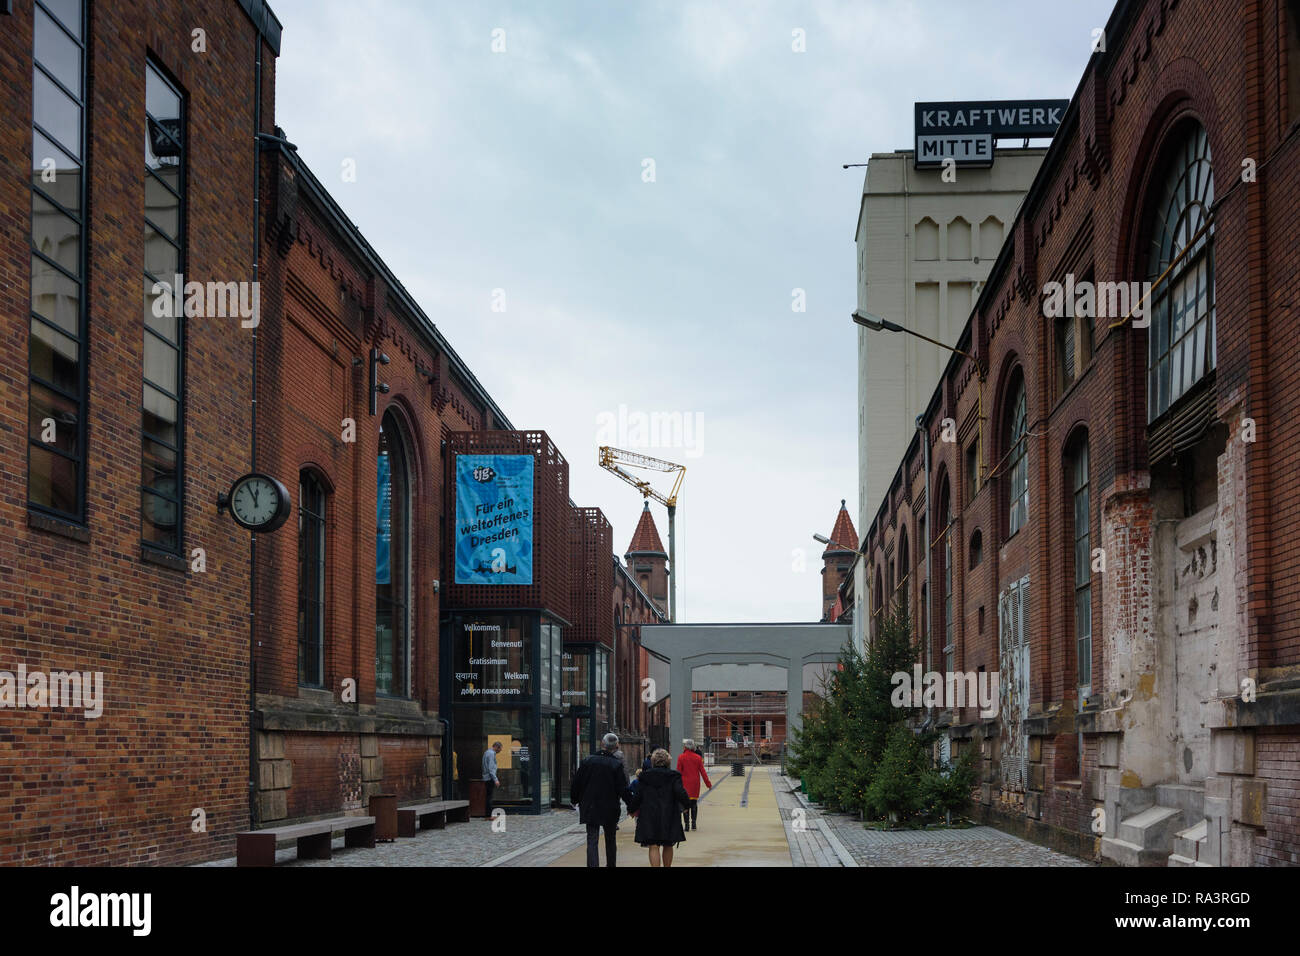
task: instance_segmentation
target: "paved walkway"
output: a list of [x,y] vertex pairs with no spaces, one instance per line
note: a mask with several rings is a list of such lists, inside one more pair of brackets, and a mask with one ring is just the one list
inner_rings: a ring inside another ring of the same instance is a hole
[[[701,798],[698,820],[699,829],[688,832],[686,841],[675,850],[673,866],[788,867],[793,863],[773,783],[779,777],[767,767],[749,768],[745,778],[726,776],[726,768],[721,766],[713,777],[715,787]],[[618,866],[649,867],[648,851],[634,843],[635,820],[625,819],[618,832]],[[566,839],[562,853],[549,864],[559,867],[581,867],[586,865],[585,830]]]
[[[986,826],[952,830],[882,831],[867,829],[853,816],[825,813],[798,791],[798,782],[782,776],[775,767],[749,767],[744,778],[728,776],[725,766],[718,766],[714,788],[701,797],[698,828],[675,852],[674,866],[852,867],[857,866],[1086,866],[1093,865]],[[344,849],[342,836],[335,840],[332,860],[296,860],[292,845],[277,851],[277,863],[290,866],[585,867],[586,835],[575,810],[557,809],[538,815],[507,815],[503,831],[483,819],[451,824],[444,830],[429,830],[369,849]],[[619,866],[647,867],[648,852],[634,843],[635,822],[624,814],[617,837]],[[234,858],[203,865],[234,866]]]

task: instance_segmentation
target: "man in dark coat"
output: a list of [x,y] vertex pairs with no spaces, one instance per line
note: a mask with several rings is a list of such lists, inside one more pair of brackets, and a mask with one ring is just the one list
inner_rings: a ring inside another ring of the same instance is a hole
[[607,733],[602,739],[602,750],[584,760],[572,778],[571,803],[580,808],[580,820],[587,828],[587,867],[599,867],[600,830],[604,827],[605,835],[607,867],[616,866],[616,834],[620,811],[620,802],[629,800],[628,780],[623,761],[614,756],[620,740],[614,733]]

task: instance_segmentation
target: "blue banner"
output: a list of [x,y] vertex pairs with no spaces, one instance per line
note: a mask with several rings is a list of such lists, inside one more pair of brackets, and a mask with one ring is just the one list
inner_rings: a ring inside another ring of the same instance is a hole
[[532,585],[533,495],[534,459],[532,455],[458,455],[456,466],[456,517],[455,584]]
[[385,585],[390,583],[391,511],[391,479],[389,454],[382,451],[378,456],[377,465],[377,526],[376,549],[376,584]]

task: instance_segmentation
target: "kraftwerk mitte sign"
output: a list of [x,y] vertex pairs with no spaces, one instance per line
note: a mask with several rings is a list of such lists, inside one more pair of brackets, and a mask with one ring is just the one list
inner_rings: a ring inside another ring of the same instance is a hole
[[1008,101],[933,102],[914,104],[915,164],[917,168],[936,167],[951,159],[958,166],[988,166],[992,164],[996,142],[999,138],[1033,139],[1054,136],[1069,105],[1069,100],[1014,100]]

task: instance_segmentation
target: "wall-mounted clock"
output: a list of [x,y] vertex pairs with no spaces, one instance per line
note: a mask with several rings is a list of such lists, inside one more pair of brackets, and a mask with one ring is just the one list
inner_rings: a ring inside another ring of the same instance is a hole
[[218,497],[219,509],[229,508],[232,518],[242,527],[250,531],[262,533],[274,531],[284,524],[291,512],[291,502],[288,490],[280,481],[266,474],[252,473],[238,478],[232,485],[229,493]]

